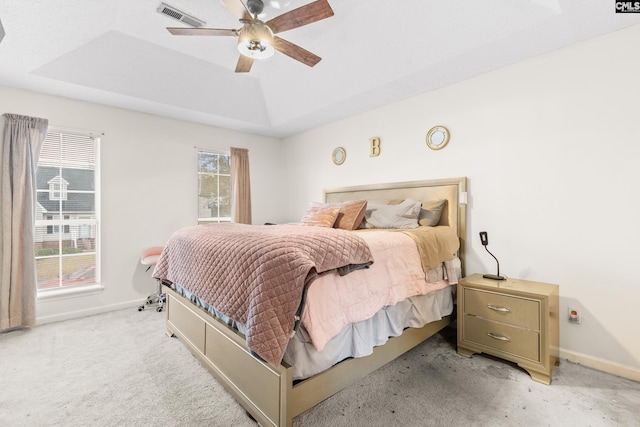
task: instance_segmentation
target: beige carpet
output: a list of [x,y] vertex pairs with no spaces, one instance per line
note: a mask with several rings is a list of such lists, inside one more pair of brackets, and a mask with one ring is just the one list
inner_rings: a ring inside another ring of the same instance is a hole
[[[131,309],[46,325],[0,335],[0,426],[256,426],[245,413],[177,339],[166,337],[163,325],[164,313]],[[554,374],[552,386],[546,386],[533,382],[526,373],[511,364],[495,359],[477,355],[469,359],[457,356],[452,345],[453,336],[449,333],[436,336],[405,355],[295,419],[295,426],[515,426],[640,426],[640,384],[564,361]]]

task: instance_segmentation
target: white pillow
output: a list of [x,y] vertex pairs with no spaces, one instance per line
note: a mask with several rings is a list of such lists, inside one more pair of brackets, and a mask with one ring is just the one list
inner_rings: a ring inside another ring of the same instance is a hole
[[408,229],[418,227],[418,217],[420,213],[421,202],[410,199],[406,199],[402,203],[393,205],[377,205],[372,211],[367,210],[366,223],[366,228],[385,228]]

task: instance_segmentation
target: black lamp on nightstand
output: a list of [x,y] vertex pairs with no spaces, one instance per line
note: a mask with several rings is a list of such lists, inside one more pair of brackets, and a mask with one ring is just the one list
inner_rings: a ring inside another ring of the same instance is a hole
[[490,274],[485,274],[484,273],[483,278],[495,280],[505,280],[505,277],[500,275],[499,268],[499,262],[497,258],[489,251],[487,247],[488,243],[488,235],[486,231],[483,231],[479,233],[481,241],[482,244],[490,255],[496,260],[497,266],[497,273],[496,275]]

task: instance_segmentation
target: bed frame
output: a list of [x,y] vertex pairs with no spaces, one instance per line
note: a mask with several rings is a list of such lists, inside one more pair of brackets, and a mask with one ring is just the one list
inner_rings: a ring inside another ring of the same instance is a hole
[[[370,356],[346,360],[321,373],[293,385],[292,368],[285,363],[274,367],[255,358],[248,349],[242,335],[171,289],[167,289],[166,331],[169,336],[177,336],[205,367],[210,371],[261,426],[292,426],[293,418],[334,394],[366,376],[422,342],[448,325],[453,320],[449,316],[420,328],[410,328],[405,330],[402,335],[391,339],[383,345],[375,348]],[[464,268],[464,253],[466,229],[466,178],[459,178],[325,189],[325,202],[334,202],[361,199],[401,199],[410,198],[423,201],[447,199],[447,203],[439,225],[449,225],[455,229],[460,239],[460,250],[458,255]]]

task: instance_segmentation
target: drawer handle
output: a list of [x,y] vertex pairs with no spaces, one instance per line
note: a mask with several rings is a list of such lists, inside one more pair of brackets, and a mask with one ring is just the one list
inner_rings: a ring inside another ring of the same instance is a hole
[[486,307],[492,310],[500,312],[507,313],[511,312],[512,311],[508,308],[504,307],[498,307],[490,304]]
[[486,335],[497,340],[508,342],[510,342],[510,338],[508,337],[494,334],[491,332],[487,332]]

